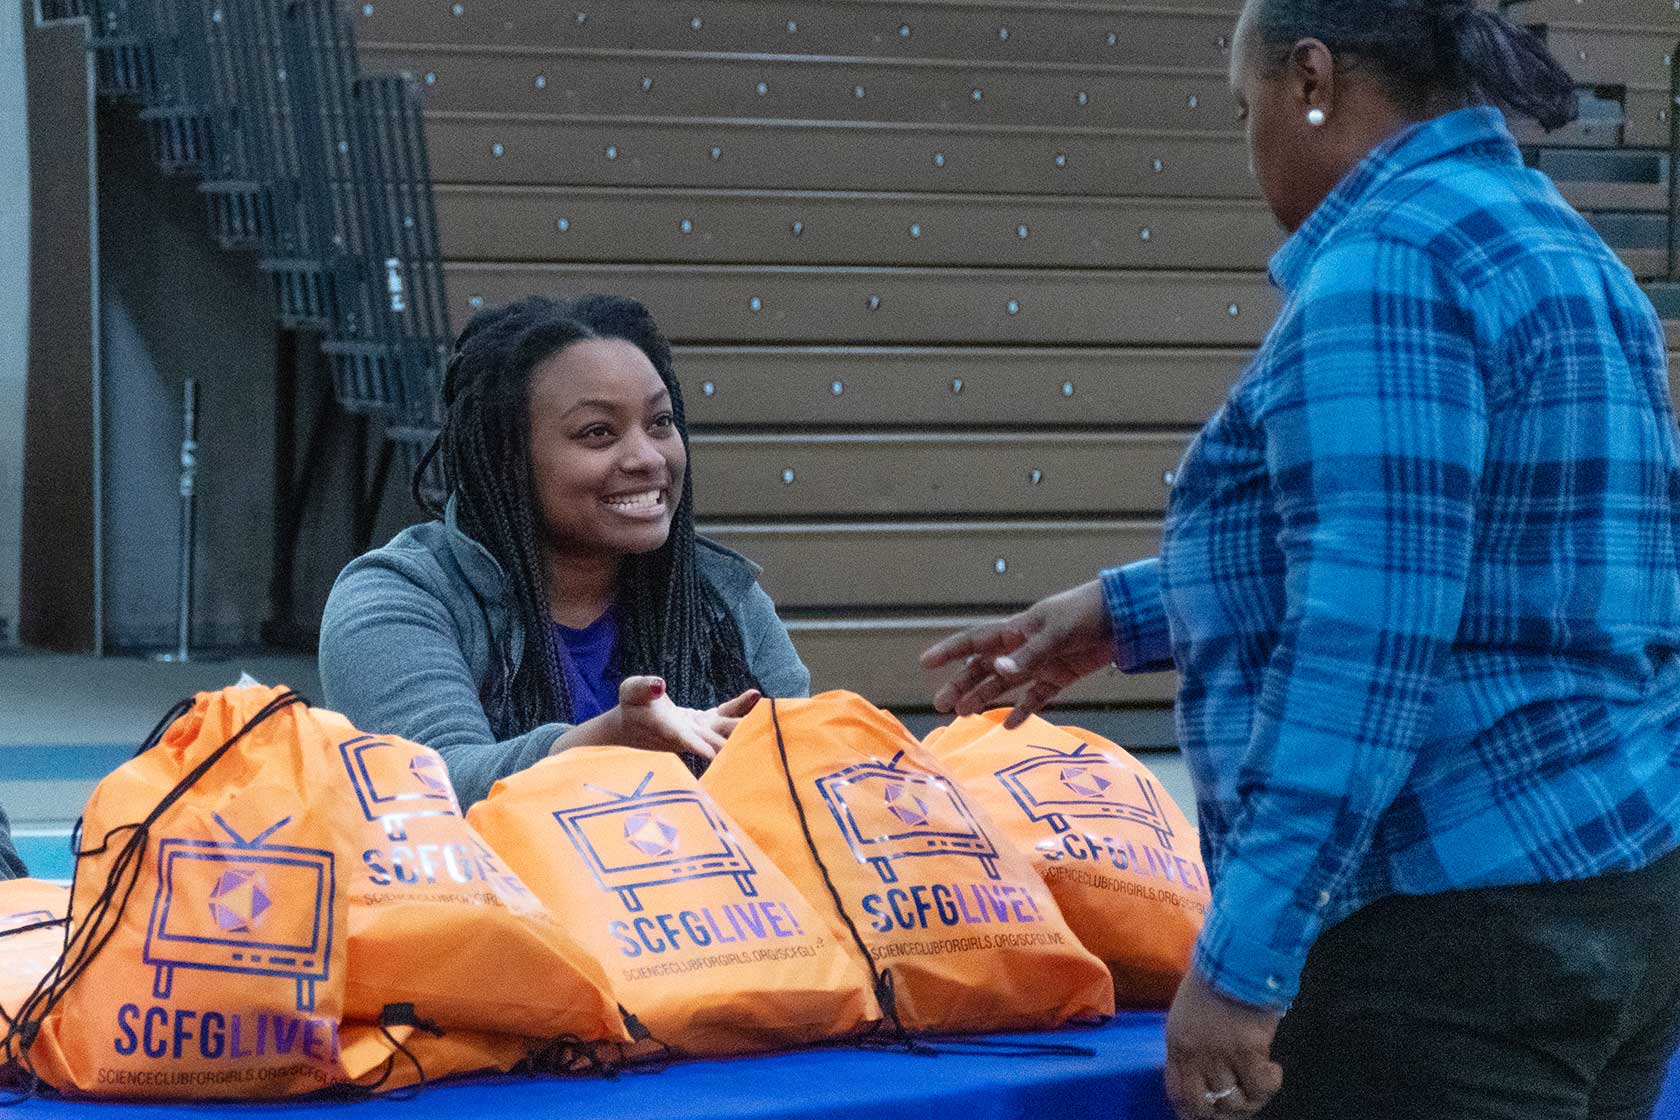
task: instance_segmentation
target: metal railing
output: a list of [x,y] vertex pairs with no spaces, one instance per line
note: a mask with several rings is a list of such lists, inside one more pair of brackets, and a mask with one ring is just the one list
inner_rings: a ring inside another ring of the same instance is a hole
[[41,0],[44,18],[88,17],[99,93],[138,102],[157,161],[165,171],[200,174],[212,233],[226,249],[255,249],[259,266],[269,276],[281,327],[320,335],[336,398],[344,410],[366,418],[403,446],[408,462],[437,429],[437,394],[451,341],[444,278],[419,91],[408,75],[362,73],[352,27],[333,0]]
[[[156,159],[164,171],[200,175],[212,234],[226,249],[255,251],[258,266],[270,279],[279,334],[277,370],[275,536],[267,635],[285,645],[308,641],[292,620],[292,586],[297,544],[305,514],[330,475],[319,465],[349,423],[352,536],[358,551],[370,543],[392,465],[413,469],[439,425],[438,391],[451,344],[444,276],[419,90],[407,74],[362,74],[352,27],[333,0],[39,0],[42,19],[87,18],[98,93],[137,103]],[[301,376],[314,367],[327,370],[331,383],[300,450],[296,392]]]

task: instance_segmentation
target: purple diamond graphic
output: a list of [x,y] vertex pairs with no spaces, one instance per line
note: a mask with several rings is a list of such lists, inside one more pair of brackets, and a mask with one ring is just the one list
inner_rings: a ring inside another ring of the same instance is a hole
[[1060,779],[1071,791],[1084,797],[1093,798],[1101,797],[1111,786],[1112,782],[1101,775],[1083,767],[1066,767],[1059,774]]
[[210,913],[219,928],[226,932],[251,933],[272,905],[270,888],[260,873],[253,870],[229,870],[221,875],[211,892]]
[[409,769],[416,780],[433,792],[442,793],[447,791],[448,785],[441,760],[427,755],[419,755],[412,759],[409,765]]
[[926,802],[918,798],[907,783],[894,783],[888,785],[883,793],[889,812],[906,824],[913,826],[922,826],[927,824],[929,819],[929,808]]
[[649,856],[669,856],[677,851],[678,829],[649,812],[633,813],[626,818],[624,830],[625,838],[630,845]]

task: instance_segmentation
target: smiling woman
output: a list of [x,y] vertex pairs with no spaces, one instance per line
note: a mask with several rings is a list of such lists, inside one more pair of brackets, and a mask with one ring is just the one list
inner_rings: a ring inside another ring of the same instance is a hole
[[480,800],[496,780],[571,746],[613,744],[680,753],[698,771],[761,695],[797,696],[809,691],[809,677],[748,560],[695,534],[682,399],[667,342],[641,304],[617,297],[591,296],[565,302],[535,297],[475,316],[461,332],[444,383],[445,424],[427,460],[439,460],[450,497],[432,519],[349,564],[334,586],[323,621],[319,662],[326,702],[369,732],[398,734],[441,751],[463,804]]

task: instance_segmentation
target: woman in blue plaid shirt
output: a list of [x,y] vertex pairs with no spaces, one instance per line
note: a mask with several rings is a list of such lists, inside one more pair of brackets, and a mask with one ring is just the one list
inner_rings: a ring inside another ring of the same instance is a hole
[[1571,1120],[1649,1116],[1680,1025],[1680,640],[1680,466],[1660,322],[1627,269],[1543,175],[1526,169],[1497,106],[1555,128],[1574,115],[1572,83],[1538,39],[1468,0],[1248,0],[1233,43],[1232,83],[1262,193],[1291,236],[1270,265],[1285,304],[1259,355],[1185,455],[1170,498],[1162,553],[930,649],[928,666],[967,659],[965,672],[935,698],[942,711],[975,712],[1020,686],[1022,715],[1111,660],[1124,671],[1179,669],[1178,730],[1194,781],[1214,904],[1168,1022],[1168,1091],[1182,1116]]

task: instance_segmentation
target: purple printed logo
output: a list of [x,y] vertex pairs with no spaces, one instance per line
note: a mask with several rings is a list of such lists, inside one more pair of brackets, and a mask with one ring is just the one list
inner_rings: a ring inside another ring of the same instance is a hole
[[755,868],[723,823],[709,799],[697,790],[649,790],[654,774],[650,770],[631,793],[625,794],[593,786],[586,786],[606,799],[569,809],[551,812],[601,888],[617,894],[628,912],[640,912],[643,907],[638,891],[651,887],[710,877],[732,877],[745,897],[756,896]]
[[180,968],[285,978],[295,982],[297,1011],[313,1010],[316,983],[328,979],[335,884],[333,856],[329,851],[265,842],[291,820],[284,818],[248,841],[215,813],[212,817],[232,842],[164,838],[159,844],[157,886],[143,952],[144,963],[155,968],[154,994],[159,1000],[170,998],[175,970]]
[[211,892],[209,908],[213,919],[219,928],[227,932],[249,933],[261,926],[263,917],[272,907],[271,889],[260,870],[244,869],[224,872]]
[[409,762],[409,770],[418,784],[431,794],[448,796],[450,789],[446,770],[440,757],[427,753],[417,755]]
[[815,783],[858,862],[870,864],[885,884],[897,882],[894,860],[919,856],[951,855],[976,857],[988,878],[997,879],[997,851],[956,789],[943,778],[900,768],[901,751],[887,763],[873,762],[858,764],[818,779]]
[[1060,782],[1076,795],[1086,798],[1100,798],[1115,784],[1110,779],[1087,767],[1069,767],[1061,770],[1059,777]]
[[674,855],[677,849],[678,831],[676,827],[667,823],[652,813],[637,813],[626,818],[624,832],[626,841],[648,856],[658,857]]
[[358,736],[339,745],[340,754],[366,820],[382,825],[390,841],[407,841],[407,822],[418,818],[461,816],[444,763],[437,755],[420,747],[371,736]]
[[1147,774],[1105,754],[1090,751],[1089,744],[1083,743],[1069,753],[1045,746],[1029,745],[1028,750],[1044,752],[1043,756],[1026,758],[995,772],[995,776],[1030,821],[1047,823],[1057,834],[1070,831],[1069,819],[1121,820],[1141,825],[1155,832],[1163,848],[1171,850],[1174,828],[1164,812],[1153,780]]

